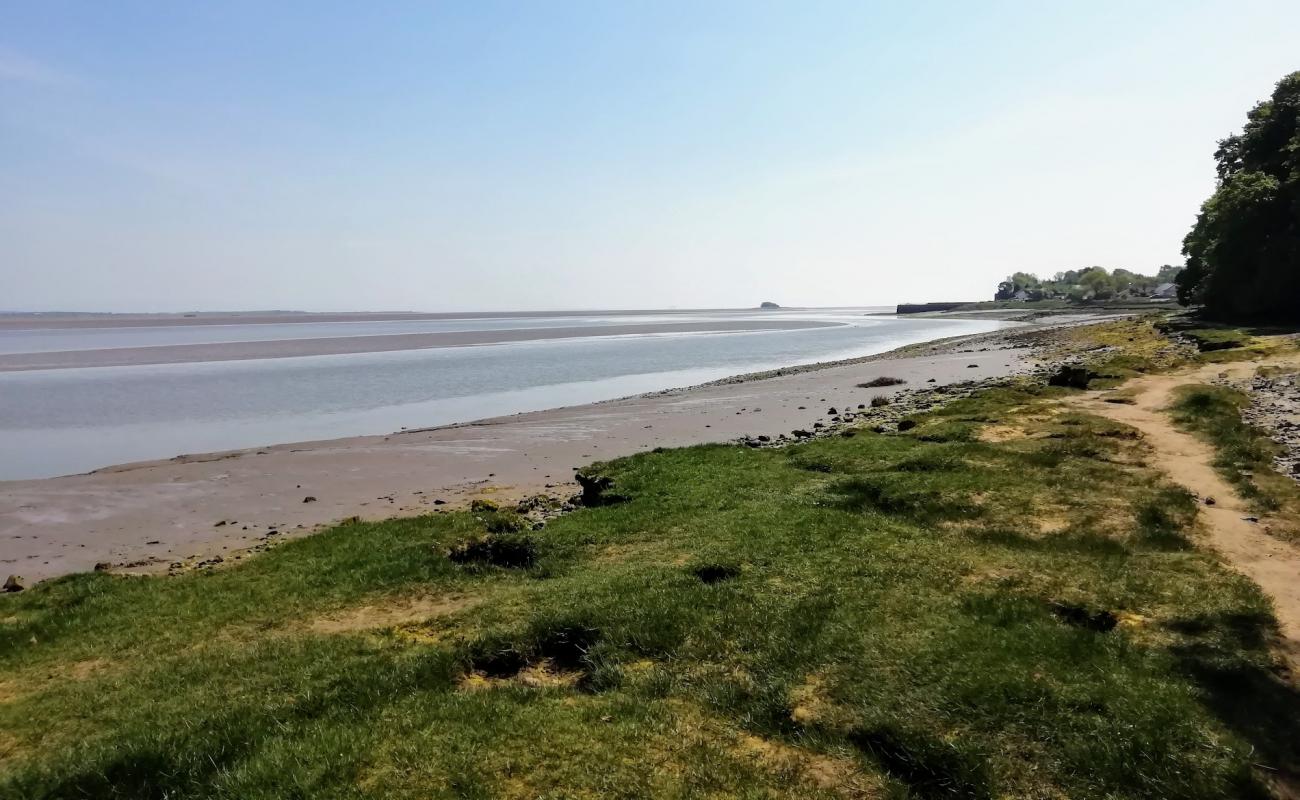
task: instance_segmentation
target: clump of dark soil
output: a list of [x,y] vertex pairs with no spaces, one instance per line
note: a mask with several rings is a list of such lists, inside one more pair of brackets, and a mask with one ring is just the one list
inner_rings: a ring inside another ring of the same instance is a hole
[[906,380],[895,377],[887,376],[880,376],[869,381],[857,384],[857,388],[877,388],[905,384]]
[[847,738],[856,748],[875,759],[888,776],[906,785],[909,796],[920,798],[967,798],[977,800],[991,796],[983,764],[980,760],[941,740],[902,731],[890,725],[850,731]]
[[1052,602],[1049,607],[1055,617],[1067,624],[1098,632],[1108,632],[1115,628],[1118,623],[1118,618],[1113,612],[1106,610],[1092,610],[1083,606],[1056,602]]
[[741,572],[740,568],[734,565],[716,564],[707,564],[693,568],[692,572],[701,582],[711,585],[738,577]]
[[448,554],[448,558],[455,563],[469,565],[486,565],[506,568],[521,569],[533,566],[538,558],[538,549],[535,541],[528,535],[492,534],[486,537],[463,543],[453,548]]
[[600,632],[596,629],[579,625],[560,625],[540,631],[523,642],[487,644],[470,654],[469,668],[489,678],[502,679],[513,678],[527,668],[543,664],[552,672],[580,674],[578,687],[587,686],[595,668],[588,654],[600,639]]

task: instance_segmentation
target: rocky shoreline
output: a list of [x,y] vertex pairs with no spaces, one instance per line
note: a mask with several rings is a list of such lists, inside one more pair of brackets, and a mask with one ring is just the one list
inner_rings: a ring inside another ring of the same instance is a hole
[[1242,413],[1244,421],[1268,434],[1272,440],[1281,447],[1274,459],[1274,466],[1278,472],[1300,482],[1300,371],[1274,375],[1257,375],[1239,387],[1250,395],[1251,403]]

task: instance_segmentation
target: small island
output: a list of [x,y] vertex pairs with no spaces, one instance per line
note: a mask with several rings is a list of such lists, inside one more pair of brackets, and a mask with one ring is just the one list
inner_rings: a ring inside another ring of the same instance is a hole
[[778,309],[781,307],[777,304],[769,301],[765,301],[760,304],[760,309]]

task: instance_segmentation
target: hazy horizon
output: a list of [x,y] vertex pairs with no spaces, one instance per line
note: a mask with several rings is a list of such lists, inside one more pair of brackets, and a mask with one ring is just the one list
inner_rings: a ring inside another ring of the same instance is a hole
[[[135,315],[168,316],[182,314],[222,315],[227,314],[249,315],[258,314],[313,314],[317,315],[366,314],[463,315],[500,314],[516,315],[535,314],[670,312],[743,312],[764,310],[757,303],[745,306],[688,307],[684,306],[646,307],[569,307],[522,309],[500,308],[468,308],[449,311],[438,311],[409,308],[341,308],[310,310],[298,308],[241,308],[207,309],[183,308],[153,311],[125,310],[111,311],[88,308],[53,308],[41,310],[0,309],[0,315]],[[888,308],[896,304],[874,304],[829,305],[821,306],[793,306],[778,304],[780,310],[788,311],[873,308]]]
[[764,300],[808,308],[990,298],[998,280],[1015,270],[1046,274],[1093,264],[1148,273],[1180,261],[1180,243],[1214,184],[1214,148],[1297,62],[1300,3],[1157,2],[1073,7],[1017,2],[984,5],[815,3],[510,6],[401,4],[365,11],[303,3],[158,6],[144,2],[10,4],[0,9],[0,306],[11,312],[167,313],[251,309],[455,312],[748,308]]

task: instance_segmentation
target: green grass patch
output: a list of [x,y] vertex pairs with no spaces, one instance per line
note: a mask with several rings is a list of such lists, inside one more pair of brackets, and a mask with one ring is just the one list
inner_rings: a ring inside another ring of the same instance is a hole
[[1300,490],[1293,480],[1276,472],[1272,461],[1280,447],[1265,433],[1246,423],[1241,416],[1242,410],[1251,403],[1248,394],[1234,388],[1206,385],[1189,385],[1179,389],[1171,410],[1175,422],[1201,436],[1214,446],[1216,454],[1213,466],[1261,513],[1280,514],[1288,520],[1300,518]]
[[708,446],[640,454],[589,471],[613,477],[626,502],[578,511],[526,532],[500,508],[340,526],[227,569],[162,579],[78,574],[0,600],[0,797],[836,797],[853,790],[894,797],[1218,798],[1262,792],[1256,767],[1295,764],[1300,702],[1271,672],[1272,616],[1258,589],[1195,545],[1194,503],[1140,463],[1140,444],[1114,423],[1087,415],[1043,416],[1033,437],[991,444],[976,437],[984,424],[1030,420],[1064,390],[1024,384],[982,392],[924,416],[907,434],[831,437],[780,449]]

